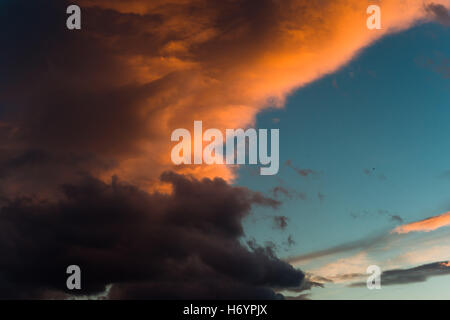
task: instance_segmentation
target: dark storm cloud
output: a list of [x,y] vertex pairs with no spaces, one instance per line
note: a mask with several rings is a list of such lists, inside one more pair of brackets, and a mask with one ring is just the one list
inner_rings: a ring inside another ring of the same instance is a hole
[[[141,154],[145,144],[149,165],[138,173],[158,176],[161,169],[152,159],[162,150],[156,144],[148,151],[148,144],[156,140],[168,142],[170,135],[160,130],[161,116],[190,90],[190,77],[181,70],[157,70],[165,46],[184,36],[173,32],[161,32],[163,18],[157,14],[140,15],[93,7],[82,7],[82,30],[71,32],[65,28],[67,2],[58,0],[28,1],[17,0],[4,2],[0,14],[1,67],[0,84],[0,273],[0,298],[52,298],[65,296],[66,266],[76,264],[82,268],[82,294],[98,294],[112,283],[109,298],[241,298],[264,299],[281,298],[273,290],[301,286],[304,277],[303,273],[277,258],[270,247],[246,246],[242,244],[242,218],[248,214],[253,204],[277,208],[281,202],[243,188],[232,187],[222,180],[198,180],[171,173],[162,174],[160,183],[173,185],[173,194],[147,193],[131,183],[119,182],[117,178],[108,184],[97,178],[104,171],[123,166],[120,161]],[[141,69],[133,69],[135,57],[144,59],[139,66],[156,57],[148,73],[156,72],[153,78],[139,79]],[[263,24],[266,9],[261,9],[254,21],[248,20],[251,37]],[[226,5],[225,16],[217,23],[227,24],[228,16],[241,20],[248,12],[237,18],[238,8]],[[206,46],[210,51],[219,45],[217,41]]]
[[270,204],[270,201],[261,201],[264,197],[244,188],[230,186],[222,179],[197,181],[169,172],[162,174],[161,180],[173,186],[173,194],[149,194],[133,186],[120,182],[115,177],[109,185],[87,175],[79,185],[65,185],[61,188],[65,198],[57,202],[23,198],[10,200],[0,210],[0,281],[2,285],[1,298],[39,298],[51,296],[65,291],[66,267],[72,264],[80,265],[82,272],[82,294],[95,294],[103,291],[108,284],[113,284],[109,298],[278,298],[272,288],[294,288],[302,285],[304,274],[276,257],[272,249],[253,245],[248,248],[242,245],[239,240],[243,233],[241,221],[255,203]]
[[433,19],[445,26],[450,26],[450,16],[449,9],[448,9],[444,6],[440,4],[436,4],[432,3],[426,6],[426,10],[433,15]]
[[[381,277],[381,285],[397,285],[413,283],[422,282],[426,281],[428,278],[437,276],[448,275],[450,274],[450,267],[445,264],[449,262],[437,262],[406,269],[394,269],[382,272]],[[349,285],[352,287],[365,287],[366,283],[360,282],[362,283],[356,283]]]
[[158,15],[121,14],[115,11],[96,8],[82,8],[83,26],[81,31],[68,31],[65,26],[67,1],[45,0],[41,2],[19,0],[7,1],[0,13],[0,23],[2,72],[0,76],[0,95],[2,110],[0,118],[10,132],[8,141],[3,135],[3,144],[19,146],[23,148],[68,150],[76,152],[94,152],[98,155],[116,156],[140,151],[138,144],[144,139],[151,139],[158,136],[157,126],[152,125],[159,112],[179,97],[176,92],[148,106],[152,98],[163,96],[183,81],[182,71],[175,76],[169,73],[151,81],[138,83],[127,59],[132,55],[147,55],[152,58],[164,44],[176,38],[166,39],[146,30],[154,28],[161,21]]
[[162,20],[158,15],[121,14],[115,11],[97,8],[82,8],[82,31],[69,31],[66,27],[66,10],[68,2],[59,0],[27,1],[22,0],[8,1],[3,4],[0,14],[0,59],[1,63],[0,84],[0,175],[3,179],[0,184],[0,192],[10,194],[54,193],[57,185],[72,181],[78,172],[85,172],[97,176],[121,173],[130,168],[122,162],[141,156],[148,161],[142,167],[160,167],[156,170],[134,169],[140,173],[123,177],[132,183],[152,185],[163,170],[153,157],[160,151],[161,144],[148,146],[163,136],[166,142],[171,137],[159,129],[161,113],[165,112],[166,107],[179,99],[180,86],[186,87],[185,75],[181,72],[175,73],[168,72],[147,81],[139,81],[130,63],[132,55],[155,56],[162,46],[177,36],[170,39],[151,32]]
[[[137,143],[140,139],[150,136],[148,118],[142,115],[142,101],[156,92],[164,91],[165,78],[146,85],[132,84],[123,84],[127,78],[124,64],[102,37],[95,33],[83,32],[68,32],[65,26],[65,11],[67,4],[63,1],[46,0],[42,2],[18,1],[8,1],[1,13],[0,28],[2,47],[0,58],[2,62],[2,72],[0,76],[0,97],[2,104],[0,119],[9,126],[9,135],[2,135],[0,142],[7,152],[12,152],[13,147],[23,149],[27,152],[38,149],[53,153],[59,151],[82,153],[81,157],[85,157],[87,153],[94,153],[98,156],[117,156],[121,154],[138,151]],[[112,29],[117,20],[105,14],[99,24],[110,18],[108,26]],[[90,15],[86,13],[83,27],[89,28]]]
[[92,168],[102,168],[105,170],[116,167],[116,162],[112,159],[100,158],[92,153],[83,153],[63,152],[56,150],[50,151],[39,149],[19,150],[8,151],[0,155],[0,198],[9,198],[17,196],[19,194],[23,196],[34,196],[38,194],[44,197],[54,198],[59,192],[55,186],[62,181],[78,181],[81,173],[86,173]]

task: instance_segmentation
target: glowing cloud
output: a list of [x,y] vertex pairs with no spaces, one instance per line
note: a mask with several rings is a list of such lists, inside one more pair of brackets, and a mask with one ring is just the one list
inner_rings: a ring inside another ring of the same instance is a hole
[[414,232],[430,232],[442,227],[449,226],[450,224],[450,212],[448,212],[443,214],[425,219],[423,220],[399,226],[393,230],[394,233],[403,234]]
[[[169,170],[198,177],[221,177],[228,181],[235,179],[235,167],[220,165],[174,166],[170,158],[172,146],[170,135],[177,128],[191,128],[194,120],[202,120],[204,127],[217,129],[254,127],[255,115],[268,107],[282,108],[289,93],[338,69],[350,61],[364,48],[386,35],[404,30],[416,24],[438,18],[429,8],[430,4],[450,6],[450,0],[385,0],[375,3],[381,6],[381,30],[369,30],[366,25],[368,1],[355,0],[328,0],[321,1],[299,0],[246,0],[240,1],[226,0],[79,0],[83,15],[83,31],[66,38],[59,33],[42,35],[52,39],[52,45],[40,48],[17,37],[22,46],[10,45],[6,56],[15,56],[20,69],[9,67],[1,73],[10,80],[0,90],[0,95],[8,106],[24,106],[5,112],[14,122],[0,128],[3,133],[0,143],[3,147],[2,153],[20,153],[17,149],[58,151],[63,155],[73,153],[83,160],[94,154],[100,163],[82,163],[80,171],[86,171],[108,182],[112,174],[147,190],[160,187],[159,175]],[[49,168],[46,172],[34,170],[33,175],[45,174],[45,179],[35,178],[26,189],[27,179],[10,179],[8,190],[43,190],[34,181],[49,181],[48,175],[54,176],[54,184],[59,185],[62,175]],[[39,57],[38,65],[19,54],[29,51],[45,50],[52,50]],[[13,94],[24,91],[25,84],[35,82],[33,74],[46,75],[39,79],[39,86],[27,86],[27,96]],[[60,77],[62,71],[71,77]],[[49,24],[48,30],[54,30],[53,24]]]
[[[196,119],[201,119],[206,126],[220,129],[229,128],[244,128],[253,124],[256,114],[266,107],[282,107],[287,96],[294,90],[340,68],[351,60],[361,49],[388,34],[406,29],[419,22],[434,18],[427,8],[431,3],[450,6],[450,0],[439,0],[427,3],[422,0],[387,0],[380,3],[382,15],[382,30],[368,30],[366,24],[368,3],[360,0],[307,1],[303,0],[269,1],[216,1],[194,0],[146,1],[142,0],[124,1],[102,1],[84,0],[80,3],[89,8],[114,10],[126,20],[130,16],[142,17],[140,26],[137,22],[139,35],[127,40],[121,39],[137,31],[131,30],[125,35],[98,34],[99,37],[109,37],[107,43],[128,45],[146,34],[152,37],[145,50],[133,50],[121,53],[122,59],[128,64],[132,80],[143,84],[159,82],[166,84],[147,100],[148,110],[144,107],[143,113],[154,109],[152,124],[159,128],[158,138],[146,143],[140,156],[122,161],[118,174],[127,177],[136,176],[136,170],[141,180],[153,177],[162,170],[173,169],[170,159],[170,132],[177,128],[185,128]],[[194,168],[174,168],[180,172],[197,176],[220,176],[231,181],[234,176],[232,168],[198,166]],[[157,170],[148,171],[150,163]],[[155,157],[156,153],[163,156]]]

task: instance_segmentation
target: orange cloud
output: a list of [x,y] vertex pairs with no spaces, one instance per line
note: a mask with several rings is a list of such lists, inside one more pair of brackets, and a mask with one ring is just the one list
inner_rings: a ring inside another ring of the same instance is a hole
[[400,234],[404,234],[412,232],[427,232],[435,230],[442,227],[449,226],[450,224],[450,212],[448,212],[443,214],[425,219],[420,221],[415,222],[399,226],[392,232]]
[[[143,121],[136,125],[140,129],[128,145],[139,146],[130,153],[120,152],[114,155],[119,165],[111,169],[101,170],[96,175],[108,180],[112,174],[146,188],[151,188],[163,170],[173,170],[191,174],[199,178],[219,176],[229,181],[235,178],[234,167],[217,166],[174,167],[169,156],[174,143],[170,141],[171,132],[178,128],[192,129],[194,120],[202,120],[205,128],[245,128],[254,125],[256,115],[262,110],[270,107],[281,108],[289,94],[296,89],[338,69],[350,61],[364,48],[385,35],[400,31],[427,19],[430,15],[424,0],[385,0],[376,3],[382,7],[382,30],[368,30],[366,26],[368,1],[355,0],[312,1],[308,0],[213,1],[209,0],[101,0],[78,0],[87,20],[81,36],[89,36],[96,40],[96,45],[116,63],[117,67],[111,66],[110,70],[120,70],[116,77],[109,77],[113,87],[139,85],[144,89],[143,98],[131,112],[136,112],[135,119],[145,119],[144,129],[140,127]],[[435,4],[450,5],[450,0],[433,0]]]

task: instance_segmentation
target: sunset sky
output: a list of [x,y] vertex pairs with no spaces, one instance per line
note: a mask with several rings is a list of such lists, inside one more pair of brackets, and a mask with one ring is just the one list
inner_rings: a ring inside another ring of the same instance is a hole
[[[276,187],[283,187],[289,194],[277,193],[284,203],[275,215],[288,217],[284,230],[275,229],[271,219],[249,220],[245,223],[248,235],[278,244],[280,257],[294,257],[356,242],[349,249],[296,263],[302,270],[326,277],[354,273],[365,274],[368,265],[377,264],[384,270],[415,267],[423,264],[450,260],[450,253],[449,214],[434,218],[426,223],[415,222],[449,211],[448,189],[450,184],[448,166],[450,154],[447,150],[450,88],[449,75],[450,29],[434,23],[414,27],[408,31],[385,38],[369,48],[340,70],[296,91],[288,100],[285,109],[265,112],[258,117],[258,127],[281,127],[281,164],[290,161],[298,169],[310,169],[314,172],[304,177],[285,164],[277,177],[259,177],[242,168],[239,183],[253,189],[273,193]],[[408,284],[385,286],[380,291],[346,287],[355,279],[337,284],[326,283],[324,288],[313,288],[310,298],[342,299],[346,298],[379,299],[392,298],[449,299],[450,275],[419,282],[412,280]],[[271,210],[257,211],[255,217],[271,216]],[[287,239],[290,235],[295,244],[287,245]],[[323,201],[318,198],[319,193],[323,195]]]
[[[335,0],[331,1],[283,0],[73,0],[82,10],[82,30],[67,30],[66,23],[68,2],[59,0],[2,0],[0,6],[0,289],[1,299],[38,299],[97,296],[115,299],[195,299],[199,298],[306,299],[450,299],[450,16],[450,0]],[[204,128],[276,128],[280,130],[280,170],[276,176],[260,176],[257,166],[195,165],[175,166],[170,160],[171,132],[178,128],[192,129],[194,120],[202,120]],[[83,271],[83,290],[75,293],[66,289],[66,266],[77,263]],[[366,9],[371,3],[381,6],[382,30],[368,30]],[[380,291],[366,289],[366,268],[377,264],[382,270]]]

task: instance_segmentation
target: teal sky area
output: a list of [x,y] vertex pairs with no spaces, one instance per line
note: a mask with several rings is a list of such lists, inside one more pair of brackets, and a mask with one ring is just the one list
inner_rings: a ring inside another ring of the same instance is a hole
[[[450,28],[433,23],[428,23],[384,38],[361,52],[349,63],[337,71],[293,92],[288,99],[284,108],[266,111],[258,116],[257,128],[280,128],[280,170],[277,176],[261,176],[246,166],[240,168],[238,184],[275,196],[283,202],[274,215],[287,217],[287,226],[283,229],[275,226],[272,209],[256,208],[245,224],[246,238],[254,238],[260,243],[275,243],[278,256],[285,258],[310,253],[342,244],[388,233],[400,224],[412,222],[450,211]],[[343,284],[326,284],[324,288],[312,288],[311,297],[332,299],[345,298],[450,298],[450,276],[439,276],[420,283],[384,287],[376,293],[365,288],[350,288]],[[393,263],[395,256],[413,255],[415,251],[444,246],[449,238],[445,230],[440,230],[440,240],[430,239],[431,232],[417,237],[425,237],[412,246],[408,241],[391,252],[365,252],[368,261],[388,267],[402,267],[419,265],[421,261],[412,259],[407,263]],[[358,250],[323,258],[298,266],[307,272],[342,258],[359,254]],[[279,185],[290,195],[272,192]]]

